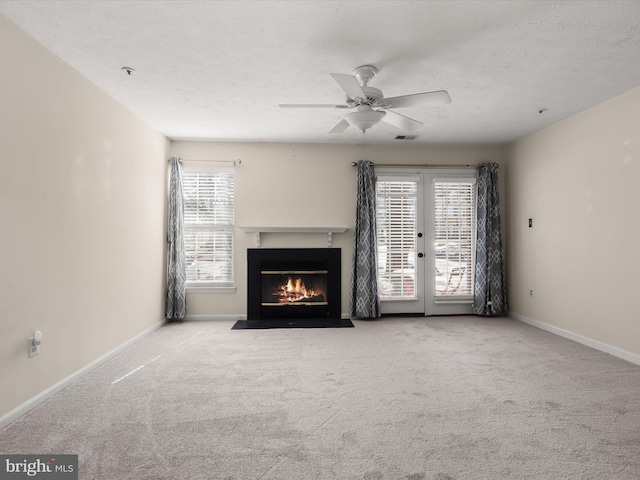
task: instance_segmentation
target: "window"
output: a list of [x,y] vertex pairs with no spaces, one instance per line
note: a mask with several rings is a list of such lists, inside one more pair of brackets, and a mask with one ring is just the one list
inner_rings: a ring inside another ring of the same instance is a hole
[[379,294],[382,299],[415,299],[417,282],[415,264],[417,232],[418,184],[416,180],[388,177],[378,177],[376,184],[377,196],[376,200],[377,218],[378,266],[378,276]]
[[460,179],[434,179],[435,213],[435,294],[436,298],[473,296],[473,281],[475,245],[475,179],[464,180]]
[[184,166],[183,173],[184,218],[184,230],[187,282],[187,287],[233,287],[234,276],[233,267],[234,195],[234,171],[229,169]]

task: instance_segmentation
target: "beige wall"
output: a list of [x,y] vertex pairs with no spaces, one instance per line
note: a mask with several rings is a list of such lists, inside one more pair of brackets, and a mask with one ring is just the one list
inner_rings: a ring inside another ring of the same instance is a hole
[[[186,160],[230,160],[239,159],[243,162],[236,169],[236,201],[235,217],[237,227],[273,226],[284,227],[300,226],[304,227],[315,226],[348,227],[347,233],[333,235],[333,246],[342,249],[342,313],[349,311],[349,287],[355,217],[356,169],[350,163],[364,158],[379,164],[476,164],[484,162],[502,162],[502,148],[482,146],[443,146],[439,147],[303,144],[224,143],[204,142],[172,142],[171,153]],[[189,294],[187,300],[188,318],[246,318],[246,249],[256,247],[255,235],[235,228],[235,276],[237,288],[235,294]],[[327,236],[322,234],[265,234],[262,238],[262,247],[327,247]]]
[[[561,329],[640,356],[640,317],[635,299],[640,289],[639,271],[640,201],[640,89],[636,89],[517,142],[508,149],[507,198],[508,224],[508,271],[510,310],[517,315]],[[527,220],[533,217],[533,228],[528,228]],[[534,297],[529,296],[529,289],[534,289]]]
[[[0,418],[21,404],[163,320],[162,307],[167,140],[17,28],[0,15],[0,62],[2,69],[0,95],[0,216],[3,225],[0,237],[0,293]],[[41,330],[44,338],[39,356],[27,358],[27,341],[36,329]]]

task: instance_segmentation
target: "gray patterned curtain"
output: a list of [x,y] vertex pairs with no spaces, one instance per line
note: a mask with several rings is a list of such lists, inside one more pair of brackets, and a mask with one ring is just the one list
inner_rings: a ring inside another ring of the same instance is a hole
[[353,263],[351,274],[350,309],[350,315],[359,318],[375,318],[380,316],[380,301],[378,293],[377,264],[376,219],[376,198],[374,164],[369,161],[362,160],[357,163],[357,175],[356,216]]
[[167,287],[165,315],[166,320],[179,320],[185,318],[186,308],[186,274],[185,253],[183,231],[183,203],[182,180],[182,168],[179,159],[175,157],[170,157],[170,180],[168,226],[167,239],[168,243],[167,276]]
[[474,293],[474,312],[479,315],[490,316],[496,316],[508,314],[505,281],[504,255],[502,244],[501,225],[497,174],[498,164],[494,163],[480,164],[478,175],[476,267]]

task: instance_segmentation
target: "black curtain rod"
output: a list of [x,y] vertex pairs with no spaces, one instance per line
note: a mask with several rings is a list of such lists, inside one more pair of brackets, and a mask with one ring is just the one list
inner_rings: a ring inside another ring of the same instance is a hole
[[[468,164],[462,165],[450,165],[428,164],[378,164],[374,163],[374,167],[390,167],[413,168],[479,168],[479,165],[472,165]],[[353,166],[357,166],[357,162],[352,162],[351,165]]]
[[[241,159],[231,160],[225,160],[203,159],[183,159],[179,157],[178,156],[178,161],[180,162],[184,162],[207,163],[233,163],[234,166],[240,165],[242,163]],[[167,160],[170,161],[170,158]]]

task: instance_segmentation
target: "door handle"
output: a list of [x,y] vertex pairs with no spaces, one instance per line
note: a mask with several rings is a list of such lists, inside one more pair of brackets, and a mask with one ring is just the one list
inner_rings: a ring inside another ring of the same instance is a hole
[[418,253],[418,257],[420,258],[424,257],[424,254],[422,253]]

